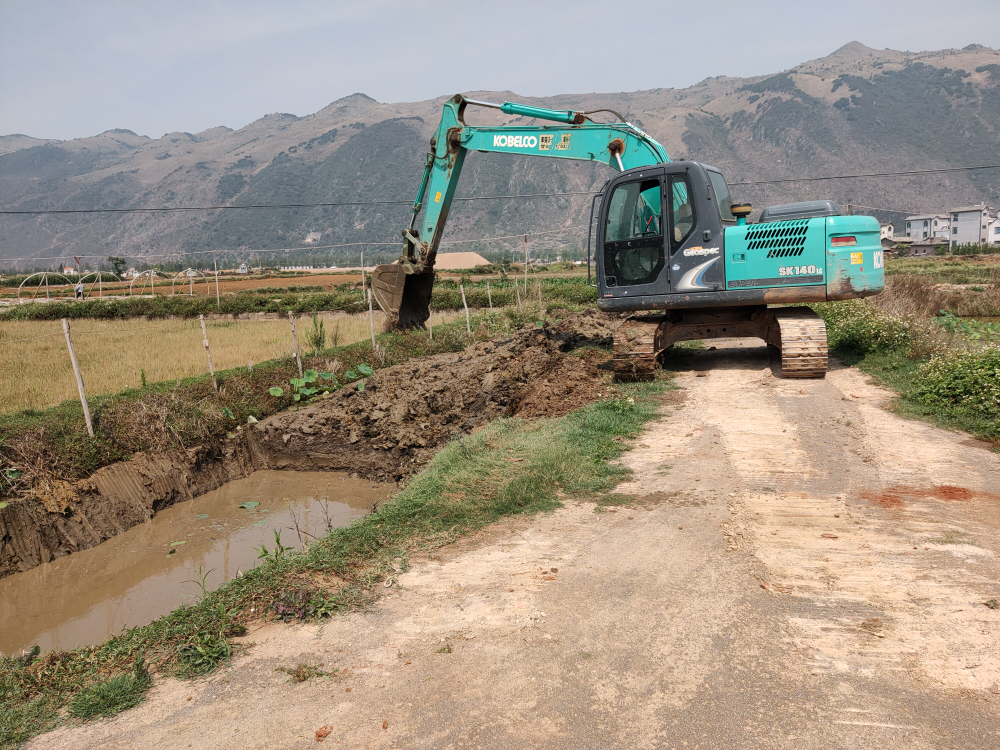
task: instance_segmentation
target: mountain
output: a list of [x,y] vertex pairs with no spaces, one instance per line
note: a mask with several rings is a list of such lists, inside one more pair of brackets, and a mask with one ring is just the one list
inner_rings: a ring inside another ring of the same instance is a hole
[[[510,92],[464,92],[474,99],[519,101],[559,109],[614,109],[664,144],[673,159],[689,158],[720,166],[731,183],[825,175],[1000,164],[1000,51],[973,44],[965,49],[915,53],[869,49],[855,41],[829,55],[772,75],[754,78],[713,77],[687,88],[529,98]],[[428,143],[446,97],[421,102],[386,104],[355,93],[309,116],[270,114],[236,131],[222,126],[198,133],[170,133],[157,140],[121,129],[70,141],[45,141],[22,135],[0,136],[0,207],[6,210],[304,203],[358,200],[412,200]],[[395,255],[400,229],[409,222],[409,205],[109,215],[0,216],[0,260],[27,257],[38,261],[2,263],[6,267],[53,266],[56,260],[77,254],[173,256],[209,250],[249,258],[254,250],[319,246],[366,241],[387,256]],[[734,197],[762,207],[794,200],[829,198],[885,219],[979,202],[1000,203],[1000,169],[916,177],[733,186]],[[447,238],[455,240],[561,230],[538,243],[579,247],[585,242],[590,199],[577,196],[459,203],[453,208]],[[457,196],[583,191],[597,188],[611,173],[605,166],[473,152],[466,161]],[[470,124],[526,124],[531,121],[471,107],[465,117]],[[467,246],[485,253],[519,245],[516,239]],[[323,249],[317,255],[336,261],[338,251]]]

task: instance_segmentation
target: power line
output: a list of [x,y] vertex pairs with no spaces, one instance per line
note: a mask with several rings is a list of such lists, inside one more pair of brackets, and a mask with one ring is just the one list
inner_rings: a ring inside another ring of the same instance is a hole
[[[37,215],[60,214],[118,214],[188,212],[227,210],[308,208],[395,205],[405,205],[412,204],[413,200],[376,200],[374,201],[358,201],[288,204],[267,204],[169,207],[128,208],[78,209],[26,210],[0,210],[0,215]],[[452,198],[453,202],[461,201],[466,202],[488,200],[521,199],[545,197],[558,197],[580,195],[594,195],[596,191],[577,191],[575,192],[523,194],[510,195],[461,197]]]
[[959,167],[923,170],[914,170],[880,173],[866,173],[818,177],[788,178],[773,180],[728,183],[732,186],[768,185],[796,182],[806,182],[836,180],[891,177],[910,176],[995,169],[1000,169],[1000,165],[985,165],[969,167]]

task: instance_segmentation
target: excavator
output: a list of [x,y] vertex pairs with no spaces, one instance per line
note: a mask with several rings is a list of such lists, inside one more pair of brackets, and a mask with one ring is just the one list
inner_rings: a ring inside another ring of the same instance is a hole
[[[653,379],[657,362],[669,348],[679,341],[735,337],[757,337],[780,350],[781,377],[822,378],[827,370],[827,335],[824,321],[805,304],[878,295],[885,283],[879,222],[870,216],[844,215],[833,201],[808,201],[764,208],[755,224],[747,222],[752,206],[733,202],[726,180],[718,168],[693,161],[671,161],[664,147],[614,110],[564,111],[508,102],[497,104],[456,95],[447,101],[431,141],[408,227],[402,231],[404,251],[397,263],[376,266],[371,286],[378,305],[399,329],[422,328],[429,315],[435,261],[466,154],[475,151],[601,162],[618,171],[592,200],[588,241],[588,276],[593,234],[598,308],[624,318],[614,335],[613,360],[615,376],[620,382]],[[468,106],[498,109],[505,114],[556,125],[469,126],[464,121]],[[591,119],[598,114],[618,120],[606,124]]]

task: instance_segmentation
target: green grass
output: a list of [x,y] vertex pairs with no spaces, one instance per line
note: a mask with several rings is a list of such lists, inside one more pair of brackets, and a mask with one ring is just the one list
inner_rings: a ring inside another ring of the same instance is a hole
[[[627,469],[612,462],[658,413],[658,394],[672,387],[667,379],[650,383],[611,387],[606,398],[561,418],[536,420],[502,419],[446,445],[424,469],[373,514],[345,528],[335,530],[300,553],[271,558],[189,606],[182,607],[148,625],[131,629],[96,646],[49,654],[26,665],[22,659],[0,659],[1,744],[13,745],[55,724],[54,710],[68,704],[71,715],[81,718],[107,714],[139,701],[143,688],[134,665],[142,657],[158,672],[186,678],[206,673],[232,654],[231,638],[244,633],[247,620],[277,619],[279,608],[294,613],[290,619],[316,619],[372,603],[384,577],[406,569],[413,553],[432,550],[506,517],[552,511],[566,499],[599,500],[630,474]],[[331,575],[345,583],[331,587]]]
[[0,701],[0,750],[15,750],[34,736],[53,728],[58,720],[57,704],[48,699],[39,699],[31,701],[17,702]]
[[84,720],[99,717],[108,717],[138,705],[143,701],[146,692],[151,685],[152,679],[142,667],[131,673],[120,674],[104,682],[99,682],[82,689],[73,696],[68,705],[68,714],[75,718]]

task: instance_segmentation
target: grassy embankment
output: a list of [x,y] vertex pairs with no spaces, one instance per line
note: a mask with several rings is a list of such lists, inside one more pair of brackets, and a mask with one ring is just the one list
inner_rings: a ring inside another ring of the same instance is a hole
[[[506,516],[552,510],[566,497],[618,503],[622,499],[606,497],[628,471],[610,462],[626,450],[624,441],[634,437],[658,413],[656,395],[670,386],[664,379],[651,384],[609,387],[608,397],[562,418],[531,421],[503,418],[483,430],[450,443],[392,499],[367,518],[331,533],[299,554],[274,549],[259,567],[149,625],[130,630],[97,646],[38,656],[0,659],[0,747],[6,748],[59,724],[61,706],[78,719],[111,714],[136,703],[150,683],[149,671],[189,678],[206,673],[232,654],[231,638],[243,632],[247,621],[263,618],[314,619],[372,602],[376,584],[393,570],[405,569],[412,553],[441,546]],[[524,323],[515,311],[478,315],[479,337]],[[444,339],[444,347],[467,343],[463,325],[453,324],[440,329],[434,340]],[[337,357],[346,363],[365,358],[364,343],[338,350]],[[393,358],[402,356],[404,349],[388,336],[381,338]],[[414,357],[426,344],[405,350]],[[411,334],[409,339],[426,341],[426,334]]]
[[874,298],[814,306],[827,322],[831,352],[845,363],[854,365],[900,395],[893,407],[903,416],[931,421],[946,427],[965,430],[980,438],[1000,444],[1000,325],[955,316],[992,317],[1000,316],[1000,265],[984,258],[888,259],[886,291]]

